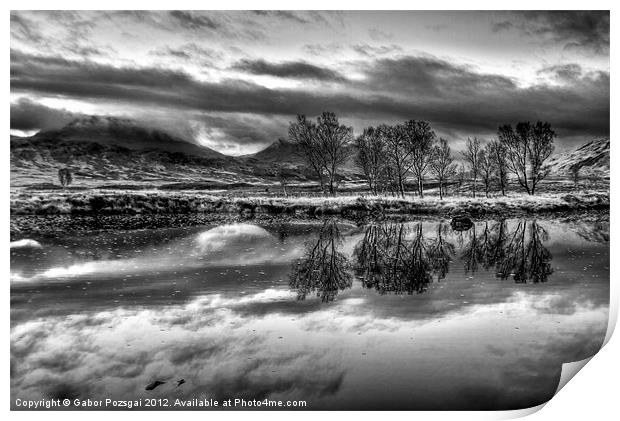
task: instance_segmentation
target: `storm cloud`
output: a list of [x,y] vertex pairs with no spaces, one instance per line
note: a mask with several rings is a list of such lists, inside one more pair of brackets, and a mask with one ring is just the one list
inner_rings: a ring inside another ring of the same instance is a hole
[[339,73],[330,69],[317,66],[303,61],[291,62],[271,63],[264,60],[250,60],[246,59],[235,63],[232,67],[233,69],[257,75],[266,75],[284,78],[303,79],[311,79],[325,81],[344,81],[347,79]]
[[[498,125],[508,122],[540,119],[549,121],[561,134],[604,135],[609,132],[609,74],[602,72],[587,75],[577,74],[578,82],[560,86],[544,85],[521,87],[513,80],[504,76],[477,72],[472,68],[454,65],[436,58],[407,56],[396,59],[383,59],[360,65],[364,75],[362,80],[341,82],[345,90],[274,89],[239,79],[226,79],[219,82],[199,81],[184,72],[152,67],[115,67],[87,61],[71,61],[59,57],[35,56],[13,51],[11,63],[11,89],[15,92],[34,92],[38,94],[94,101],[105,101],[176,110],[229,113],[246,113],[267,116],[275,115],[292,117],[299,112],[314,116],[325,110],[333,110],[344,117],[361,118],[425,119],[447,131],[469,131],[494,132]],[[287,133],[284,125],[281,134]]]
[[609,34],[610,18],[609,11],[525,11],[515,13],[520,17],[517,22],[507,20],[496,22],[493,26],[494,31],[508,30],[515,28],[530,36],[537,37],[548,36],[552,41],[562,43],[566,49],[590,50],[598,53],[608,52],[610,39]]
[[[470,135],[493,136],[499,125],[524,120],[547,120],[554,126],[560,143],[569,138],[581,141],[609,135],[609,14],[605,12],[496,12],[490,17],[481,12],[467,14],[467,18],[487,25],[471,25],[467,36],[478,36],[481,53],[465,49],[461,58],[445,55],[445,45],[434,45],[448,34],[450,46],[460,30],[453,26],[454,14],[434,13],[307,12],[293,11],[197,12],[193,11],[113,12],[12,12],[11,19],[12,42],[11,61],[12,129],[45,128],[53,121],[64,121],[71,114],[61,108],[69,101],[74,109],[83,103],[103,114],[131,116],[196,137],[199,132],[222,151],[268,144],[287,133],[287,125],[298,113],[313,117],[327,110],[335,112],[358,133],[367,125],[414,119],[428,120],[439,134],[458,141]],[[424,23],[415,27],[420,32],[419,45],[411,42],[410,22]],[[544,60],[530,52],[533,44],[557,55],[546,55]],[[123,43],[110,38],[111,28],[122,28]],[[511,53],[511,61],[494,54],[498,47]],[[45,98],[45,104],[59,104],[56,111],[38,105]],[[30,116],[21,111],[29,107],[33,111]],[[58,49],[48,48],[58,42]]]
[[25,98],[22,98],[15,103],[11,103],[10,118],[10,128],[16,130],[27,131],[56,128],[61,127],[73,120],[82,116],[80,113],[73,113],[63,109],[57,109],[48,107]]

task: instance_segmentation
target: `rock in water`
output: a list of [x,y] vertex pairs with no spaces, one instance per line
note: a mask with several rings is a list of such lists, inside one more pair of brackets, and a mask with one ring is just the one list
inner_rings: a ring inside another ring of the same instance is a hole
[[166,383],[165,381],[161,381],[157,380],[149,384],[145,387],[145,390],[152,390],[156,388],[161,385]]
[[460,216],[455,216],[451,221],[451,226],[453,230],[458,231],[466,231],[472,228],[473,224],[472,220],[467,216],[463,215],[458,215]]

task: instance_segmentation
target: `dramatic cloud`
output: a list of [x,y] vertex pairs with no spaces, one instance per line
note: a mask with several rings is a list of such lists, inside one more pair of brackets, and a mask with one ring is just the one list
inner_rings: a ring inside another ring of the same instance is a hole
[[26,98],[23,98],[14,103],[11,103],[10,124],[10,129],[25,131],[37,130],[54,128],[58,128],[63,126],[76,118],[80,117],[83,115],[70,112],[66,110],[50,108],[32,101]]
[[296,23],[306,24],[310,21],[304,17],[303,17],[301,13],[293,11],[269,10],[257,10],[251,12],[255,14],[255,15],[260,16],[273,17],[277,19],[291,20]]
[[379,55],[383,55],[402,51],[402,48],[399,46],[394,44],[386,46],[373,46],[366,44],[357,44],[350,47],[355,51],[365,56],[371,57]]
[[206,47],[202,47],[194,43],[188,43],[177,47],[169,47],[171,46],[160,47],[149,51],[149,55],[161,58],[163,60],[173,60],[185,63],[189,63],[204,67],[213,67],[217,65],[219,61],[224,57],[224,53],[218,50]]
[[[12,52],[11,87],[14,92],[35,92],[39,94],[93,101],[104,101],[206,112],[244,113],[293,117],[297,113],[317,115],[324,110],[333,110],[345,117],[386,117],[394,119],[425,119],[444,130],[492,133],[501,123],[538,119],[547,120],[562,134],[588,134],[605,135],[609,129],[609,75],[605,73],[581,76],[576,83],[559,86],[539,85],[520,87],[512,79],[498,75],[480,73],[464,66],[456,66],[436,58],[407,56],[397,59],[385,59],[361,65],[365,78],[360,81],[344,82],[345,91],[312,91],[301,89],[271,89],[251,82],[229,79],[218,82],[201,82],[185,73],[158,68],[124,68],[85,62],[71,61],[56,57],[44,57]],[[267,65],[264,72],[279,70],[281,75],[295,72]],[[309,66],[302,75],[309,76]]]
[[204,29],[215,30],[220,28],[221,24],[210,17],[206,15],[202,14],[198,14],[188,11],[171,11],[170,16],[179,22],[183,26],[189,28],[193,30],[200,30]]
[[[557,131],[559,143],[609,135],[609,12],[471,12],[462,26],[454,25],[458,12],[364,12],[260,11],[199,11],[11,12],[11,100],[15,109],[14,125],[47,127],[53,119],[36,117],[45,114],[67,115],[62,108],[94,110],[102,114],[134,117],[158,127],[170,127],[199,143],[214,145],[220,150],[242,153],[286,135],[288,122],[299,112],[313,117],[328,109],[335,112],[358,133],[367,125],[414,119],[427,119],[440,134],[458,142],[469,135],[492,136],[499,124],[524,120],[548,120]],[[16,111],[26,107],[20,98],[28,99],[31,109],[41,102],[58,106],[56,111],[37,110],[30,119]]]
[[266,75],[285,78],[302,79],[311,79],[323,81],[343,81],[346,79],[341,74],[333,70],[316,66],[306,62],[291,62],[271,63],[264,60],[251,60],[245,59],[236,63],[231,67],[234,69],[257,75]]
[[517,13],[522,17],[519,21],[504,20],[493,25],[493,31],[500,31],[515,28],[530,36],[536,37],[547,36],[551,41],[563,43],[565,49],[574,49],[597,52],[608,52],[610,39],[609,35],[610,21],[609,11],[526,11]]

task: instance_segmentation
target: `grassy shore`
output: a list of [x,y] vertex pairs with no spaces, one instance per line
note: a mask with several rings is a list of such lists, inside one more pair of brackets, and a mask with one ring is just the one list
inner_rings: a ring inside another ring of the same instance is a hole
[[107,190],[43,192],[20,190],[11,192],[11,215],[147,215],[186,214],[289,215],[310,216],[337,215],[345,217],[404,215],[451,215],[465,212],[475,217],[487,215],[510,215],[609,209],[610,200],[608,191],[582,191],[574,193],[545,193],[534,196],[514,193],[490,198],[454,196],[446,197],[442,200],[438,196],[396,198],[389,196],[358,195],[335,197],[299,197],[239,196],[180,191],[147,191]]

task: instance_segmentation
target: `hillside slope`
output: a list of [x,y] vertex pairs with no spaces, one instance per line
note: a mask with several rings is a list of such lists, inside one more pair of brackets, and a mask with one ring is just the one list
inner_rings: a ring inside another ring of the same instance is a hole
[[269,146],[262,150],[253,154],[245,155],[239,157],[249,162],[268,163],[285,163],[291,165],[305,165],[303,157],[297,150],[296,146],[292,143],[282,138],[279,138]]
[[260,184],[275,180],[274,163],[287,163],[287,177],[292,180],[307,180],[308,173],[302,159],[293,153],[291,144],[275,146],[256,157],[232,157],[190,142],[160,130],[143,127],[131,120],[94,116],[77,119],[60,129],[40,132],[30,137],[11,136],[10,144],[11,162],[11,187],[57,186],[57,173],[59,168],[69,167],[74,173],[74,186],[98,186],[114,184],[129,186],[155,186],[172,183],[205,186],[224,183],[249,183]]
[[584,176],[610,177],[610,142],[609,138],[604,138],[589,142],[572,150],[552,156],[546,166],[549,169],[552,176],[556,176],[565,177],[570,176],[571,169],[577,165],[580,169],[580,174]]
[[[283,164],[289,167],[298,167],[296,168],[306,167],[307,165],[302,153],[298,150],[296,145],[285,139],[279,138],[266,148],[253,154],[244,155],[239,158],[251,165],[268,165]],[[354,160],[355,152],[353,146],[348,146],[349,157],[343,165],[343,174],[348,175],[355,175],[360,173]],[[310,175],[313,171],[306,170]]]

